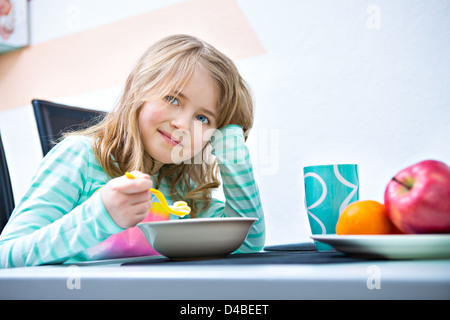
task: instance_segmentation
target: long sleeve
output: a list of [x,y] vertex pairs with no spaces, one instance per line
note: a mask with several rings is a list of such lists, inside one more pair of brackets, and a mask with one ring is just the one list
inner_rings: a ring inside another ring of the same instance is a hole
[[91,148],[89,138],[71,137],[66,139],[50,151],[44,159],[33,180],[31,186],[14,211],[8,223],[0,236],[0,257],[1,267],[15,267],[62,262],[82,252],[112,235],[123,230],[115,224],[107,212],[101,199],[101,191],[94,194],[96,190],[109,180],[97,162]]
[[265,224],[263,211],[258,187],[254,177],[253,170],[248,149],[245,143],[242,127],[235,125],[229,125],[225,127],[217,130],[211,143],[219,167],[223,185],[223,189],[226,201],[224,203],[214,198],[207,212],[203,212],[198,216],[207,217],[254,217],[259,219],[253,225],[244,243],[236,252],[246,252],[259,251],[263,248],[265,240]]

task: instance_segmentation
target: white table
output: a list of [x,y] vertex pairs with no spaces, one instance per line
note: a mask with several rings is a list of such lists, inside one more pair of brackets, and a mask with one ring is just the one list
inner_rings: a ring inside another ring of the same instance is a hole
[[218,265],[211,266],[143,265],[122,266],[118,263],[89,263],[77,266],[58,265],[8,269],[0,270],[0,299],[124,299],[217,300],[243,299],[247,300],[298,299],[450,299],[450,260],[419,260],[415,261],[369,261],[349,263],[310,265]]

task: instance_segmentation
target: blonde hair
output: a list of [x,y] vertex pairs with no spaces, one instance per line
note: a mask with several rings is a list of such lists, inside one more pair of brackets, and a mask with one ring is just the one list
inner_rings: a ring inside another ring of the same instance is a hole
[[[218,89],[217,122],[218,128],[234,123],[243,126],[245,138],[253,124],[253,103],[249,89],[232,60],[209,44],[195,37],[187,35],[174,35],[162,39],[150,47],[139,60],[127,79],[123,92],[113,111],[107,115],[101,123],[82,132],[82,134],[92,136],[94,152],[103,169],[112,177],[122,175],[127,171],[137,170],[151,174],[155,162],[145,151],[141,140],[138,119],[143,104],[151,98],[163,98],[186,84],[198,65],[209,73]],[[157,181],[157,188],[164,177],[170,183],[172,200],[186,200],[193,210],[191,216],[195,217],[200,210],[208,206],[211,200],[211,189],[220,186],[217,175],[217,164],[206,160],[203,164],[187,163],[165,165],[160,169]],[[203,149],[203,157],[208,157],[207,148]],[[202,200],[201,209],[197,205],[196,200]]]

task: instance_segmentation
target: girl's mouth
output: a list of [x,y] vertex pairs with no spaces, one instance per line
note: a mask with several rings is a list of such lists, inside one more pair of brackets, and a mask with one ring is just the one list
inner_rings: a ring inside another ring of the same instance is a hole
[[163,139],[167,142],[173,146],[181,145],[180,144],[181,140],[179,140],[171,135],[170,133],[164,131],[158,130],[158,131]]

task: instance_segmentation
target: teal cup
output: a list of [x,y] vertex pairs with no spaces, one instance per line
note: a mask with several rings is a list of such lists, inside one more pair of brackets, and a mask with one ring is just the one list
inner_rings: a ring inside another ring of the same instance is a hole
[[[332,234],[336,234],[336,225],[340,215],[347,206],[351,203],[359,200],[359,189],[358,164],[336,164],[334,165],[325,165],[307,166],[303,168],[305,191],[305,205],[311,229],[313,235]],[[318,251],[334,251],[331,246],[316,241],[315,244]]]

